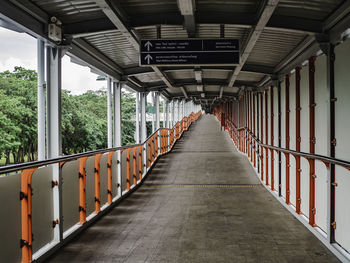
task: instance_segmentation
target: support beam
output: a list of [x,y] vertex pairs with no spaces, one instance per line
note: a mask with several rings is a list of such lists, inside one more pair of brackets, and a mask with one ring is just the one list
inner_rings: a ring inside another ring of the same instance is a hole
[[185,98],[187,99],[188,97],[185,87],[181,86],[180,87],[180,88]]
[[[60,48],[56,47],[47,46],[46,54],[47,54],[46,70],[47,76],[47,88],[46,119],[47,157],[48,159],[60,157],[62,153],[61,128],[61,84],[62,80],[61,73],[61,63],[62,51]],[[59,165],[54,163],[51,167],[52,171],[52,176],[51,180],[55,182],[59,182],[59,187],[54,187],[52,194],[53,194],[53,218],[62,222],[62,191],[60,191],[62,184],[59,171]],[[54,241],[60,241],[63,237],[63,229],[60,224],[59,227],[55,227],[54,232]]]
[[114,131],[113,138],[113,147],[118,147],[122,146],[121,125],[121,96],[122,84],[119,82],[114,82],[113,85],[113,91],[114,111],[114,124],[113,133]]
[[[141,133],[140,135],[141,139],[141,143],[145,142],[147,138],[146,120],[146,115],[147,97],[147,93],[145,92],[141,92],[140,95],[140,102],[141,110],[140,114],[141,124]],[[144,159],[145,161],[145,158]]]
[[37,110],[38,114],[37,119],[38,117],[37,124],[38,130],[37,134],[38,138],[38,160],[43,160],[46,158],[45,129],[45,94],[46,96],[45,87],[45,46],[44,41],[37,39],[37,72],[38,76],[37,93]]
[[107,147],[109,148],[113,147],[113,132],[112,107],[112,100],[111,102],[112,96],[112,79],[113,78],[109,77],[107,79]]
[[196,30],[195,17],[194,15],[195,11],[195,0],[177,0],[177,4],[181,14],[183,16],[184,20],[184,26],[188,34],[188,37],[193,38],[195,37]]
[[132,33],[128,26],[126,26],[120,14],[120,7],[118,7],[112,1],[100,0],[95,0],[96,4],[99,5],[99,6],[104,13],[111,21],[120,32],[129,42],[134,48],[137,51],[139,51],[139,45],[138,40],[136,35]]
[[158,130],[160,127],[160,105],[159,94],[160,96],[159,92],[155,92],[155,112],[156,110],[155,118],[156,116],[155,121],[155,130]]
[[239,65],[237,65],[231,76],[228,81],[228,86],[231,87],[233,86],[242,68],[254,47],[266,25],[273,13],[278,4],[279,0],[267,0],[266,3],[263,7],[261,12],[260,13],[258,21],[254,27],[252,29],[248,37],[248,39],[243,49],[243,53],[241,56],[241,60]]
[[220,87],[219,98],[222,98],[224,87],[225,86],[222,86]]
[[141,142],[140,137],[140,93],[138,92],[136,92],[136,104],[135,121],[135,140],[136,144],[140,143]]

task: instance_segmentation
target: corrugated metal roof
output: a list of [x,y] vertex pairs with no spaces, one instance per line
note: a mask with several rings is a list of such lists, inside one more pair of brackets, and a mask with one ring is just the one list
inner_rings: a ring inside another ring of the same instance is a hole
[[124,10],[129,16],[133,16],[144,15],[174,12],[178,12],[177,1],[173,0],[118,0],[118,2]]
[[238,76],[237,79],[237,80],[244,81],[250,81],[257,82],[261,80],[264,76],[264,74],[254,73],[247,72],[241,71]]
[[327,18],[332,11],[338,7],[341,3],[346,2],[343,0],[280,0],[277,9],[275,10],[275,14],[280,15],[295,17],[300,17],[309,19],[322,21]]
[[273,67],[275,66],[295,48],[307,35],[305,34],[293,32],[283,32],[269,29],[265,29],[262,33],[260,37],[248,58],[247,63],[262,65]]
[[161,30],[161,37],[165,39],[180,38],[188,38],[188,36],[187,31],[182,27],[184,26],[170,25],[162,25]]
[[149,73],[136,76],[138,80],[140,80],[142,82],[152,82],[159,81],[161,80],[157,74],[153,72]]
[[194,75],[194,71],[192,70],[178,70],[174,71],[166,71],[167,76],[168,75],[173,79],[191,79],[195,77]]
[[123,67],[138,66],[138,52],[136,52],[133,46],[129,42],[121,33],[117,31],[117,32],[108,33],[104,33],[98,34],[84,38],[87,42],[107,56],[111,59],[117,64]]
[[208,78],[223,79],[227,79],[229,74],[233,71],[225,70],[214,70],[204,69],[202,70],[203,74],[202,78]]
[[72,0],[68,1],[60,0],[30,0],[35,4],[47,12],[50,16],[54,16],[60,19],[64,23],[69,23],[105,17],[104,13],[102,12],[100,8],[95,1],[85,0]]

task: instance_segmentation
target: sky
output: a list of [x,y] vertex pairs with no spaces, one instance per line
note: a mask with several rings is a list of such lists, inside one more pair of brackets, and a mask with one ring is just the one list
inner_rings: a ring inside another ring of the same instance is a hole
[[[37,70],[37,52],[36,39],[33,37],[25,33],[19,33],[0,27],[0,72],[7,70],[12,71],[15,66],[21,66],[30,69]],[[84,93],[88,90],[97,90],[102,88],[106,88],[106,81],[95,81],[98,75],[91,73],[89,68],[78,65],[70,62],[70,58],[66,55],[62,59],[62,88],[72,92],[70,93],[76,95]]]

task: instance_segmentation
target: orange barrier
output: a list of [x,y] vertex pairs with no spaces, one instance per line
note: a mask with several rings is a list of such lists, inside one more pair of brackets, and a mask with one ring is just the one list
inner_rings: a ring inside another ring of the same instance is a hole
[[[79,221],[76,225],[80,226],[88,223],[87,219],[86,194],[86,162],[89,157],[94,156],[94,205],[95,203],[94,216],[101,212],[102,205],[110,206],[115,200],[113,198],[113,169],[116,169],[113,162],[113,155],[119,151],[121,155],[124,150],[126,150],[126,191],[131,190],[131,182],[133,186],[139,183],[147,172],[146,163],[148,168],[152,166],[159,156],[169,152],[172,148],[177,140],[181,137],[184,132],[188,130],[192,123],[198,120],[201,115],[201,110],[197,113],[192,113],[175,124],[171,129],[165,128],[160,128],[148,138],[145,142],[141,144],[101,150],[61,157],[56,159],[21,164],[19,169],[10,168],[11,171],[22,170],[21,177],[21,189],[20,193],[21,209],[21,236],[20,245],[22,253],[22,258],[21,262],[27,263],[32,261],[32,245],[33,241],[32,234],[32,213],[31,209],[32,205],[32,190],[31,182],[32,176],[37,168],[48,165],[58,163],[61,171],[65,162],[78,160],[78,170],[79,214]],[[102,178],[107,178],[107,193],[101,191],[101,158],[103,154],[107,154],[107,174]],[[107,200],[106,204],[101,204],[101,195],[107,195]],[[143,153],[148,153],[148,160],[144,164]],[[53,227],[60,224],[59,218],[53,221]],[[52,187],[58,186],[63,182],[52,182]],[[121,167],[121,158],[117,161],[116,165]],[[0,169],[1,173],[7,172],[6,167]],[[121,181],[118,181],[117,188],[121,188]],[[131,165],[131,150],[133,160]],[[133,175],[133,180],[131,181],[131,171]]]

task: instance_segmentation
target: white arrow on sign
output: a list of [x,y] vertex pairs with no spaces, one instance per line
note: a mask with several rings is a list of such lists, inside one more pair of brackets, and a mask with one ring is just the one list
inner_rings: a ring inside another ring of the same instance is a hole
[[149,53],[145,58],[146,61],[147,59],[147,64],[150,64],[150,60],[153,60],[153,58]]
[[150,47],[154,46],[150,43],[152,42],[147,41],[145,44],[145,46],[147,49],[148,52],[150,49]]

